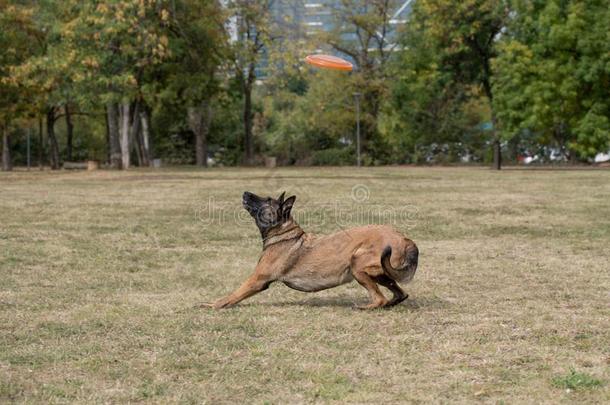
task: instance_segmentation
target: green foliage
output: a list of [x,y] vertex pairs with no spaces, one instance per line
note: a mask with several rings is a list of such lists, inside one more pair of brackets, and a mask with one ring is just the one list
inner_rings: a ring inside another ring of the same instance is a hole
[[401,145],[410,152],[403,153],[402,160],[416,162],[434,160],[436,146],[448,145],[439,149],[460,149],[460,144],[466,144],[461,153],[469,156],[475,153],[474,160],[483,160],[484,143],[493,137],[493,131],[483,131],[480,124],[492,121],[492,113],[488,102],[493,96],[490,85],[491,73],[489,64],[495,53],[494,39],[502,27],[506,12],[503,1],[486,1],[472,0],[461,2],[442,0],[424,0],[415,3],[412,16],[402,36],[403,52],[394,60],[393,67],[395,80],[392,90],[392,103],[389,113],[394,123],[386,130],[397,133],[393,137],[393,145]]
[[40,50],[38,44],[45,39],[41,28],[35,23],[34,16],[37,10],[36,3],[15,4],[11,1],[4,0],[0,2],[0,49],[3,49],[0,53],[0,120],[5,122],[20,118],[35,110],[36,95],[42,89],[26,86],[18,80],[19,67],[28,63],[29,59],[37,54]]
[[501,43],[501,53],[494,63],[496,73],[494,86],[497,96],[495,104],[505,137],[509,137],[519,131],[528,129],[537,133],[539,143],[557,146],[569,154],[574,150],[582,157],[591,157],[600,151],[606,151],[610,145],[610,102],[607,95],[610,84],[610,36],[608,28],[610,13],[607,2],[599,0],[580,2],[552,0],[544,2],[514,1],[514,16],[508,25],[509,30]]
[[[220,64],[227,55],[227,40],[225,31],[220,29],[224,15],[214,1],[181,0],[173,3],[172,13],[169,19],[168,33],[169,39],[168,47],[171,51],[170,57],[161,67],[159,72],[164,79],[164,86],[158,90],[158,95],[164,103],[194,105],[218,93],[220,84],[216,73]],[[159,81],[159,76],[149,78],[151,84]]]
[[344,144],[353,143],[355,132],[355,117],[353,92],[355,88],[352,79],[343,72],[315,72],[306,76],[310,85],[303,95],[297,94],[300,90],[297,86],[296,93],[284,88],[266,96],[264,100],[264,113],[267,118],[267,128],[265,132],[265,140],[268,146],[269,153],[276,156],[285,164],[300,163],[308,163],[313,151],[339,147]]
[[589,389],[599,387],[603,385],[602,381],[586,373],[578,372],[572,368],[571,368],[568,374],[561,376],[556,377],[552,379],[552,384],[556,387],[560,388],[576,390],[581,389]]
[[355,161],[355,152],[353,148],[342,147],[344,148],[332,148],[315,151],[312,155],[311,161],[312,165],[321,166],[334,166],[353,165]]
[[141,0],[105,0],[96,2],[75,2],[74,7],[74,17],[64,24],[61,30],[63,55],[72,55],[74,60],[70,62],[74,69],[72,78],[80,90],[79,101],[85,104],[92,102],[92,98],[103,103],[134,99],[141,90],[144,78],[156,66],[168,59],[171,55],[167,30],[170,25],[169,1]]
[[[355,142],[354,92],[361,93],[361,122],[363,161],[367,164],[452,162],[466,159],[481,163],[490,160],[489,144],[500,136],[511,158],[526,153],[548,155],[551,148],[560,150],[566,157],[587,159],[610,148],[610,52],[609,9],[603,0],[572,1],[480,0],[419,0],[412,3],[413,11],[397,39],[387,33],[393,26],[387,18],[400,2],[381,0],[344,0],[337,2],[328,17],[336,23],[330,31],[305,36],[306,27],[295,23],[289,2],[273,13],[271,1],[164,0],[36,1],[0,0],[0,122],[6,128],[15,161],[22,163],[26,128],[36,127],[40,115],[55,119],[60,151],[66,142],[66,127],[61,118],[66,105],[74,115],[74,159],[106,159],[105,104],[136,100],[153,113],[151,135],[155,156],[191,164],[194,154],[193,128],[189,124],[187,111],[211,105],[206,135],[209,153],[224,164],[240,164],[245,147],[248,162],[261,154],[277,156],[281,164],[341,164],[354,162]],[[349,58],[357,68],[350,74],[310,69],[302,64],[302,55],[320,50]]]

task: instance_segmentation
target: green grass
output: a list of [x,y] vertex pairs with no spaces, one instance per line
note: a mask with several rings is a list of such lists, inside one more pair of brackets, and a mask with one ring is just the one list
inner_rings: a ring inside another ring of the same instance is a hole
[[[0,173],[0,402],[56,403],[60,402],[249,403],[377,403],[384,402],[601,403],[610,401],[610,171],[595,170],[507,170],[499,173],[478,168],[343,168],[194,170],[187,168],[124,172],[28,172]],[[277,195],[282,189],[297,195],[295,213],[306,230],[322,234],[370,222],[389,222],[416,241],[420,249],[420,266],[412,284],[405,287],[411,298],[391,310],[364,312],[352,308],[367,301],[366,291],[355,283],[310,295],[276,284],[235,308],[222,311],[192,308],[231,292],[252,272],[262,246],[254,223],[242,214],[241,195],[244,190]],[[352,199],[353,190],[368,190],[368,200]],[[216,208],[214,221],[208,221],[208,202]],[[579,371],[566,375],[568,365]]]
[[555,387],[569,389],[573,390],[582,389],[587,389],[599,387],[602,385],[602,381],[586,373],[578,372],[571,368],[569,373],[565,375],[553,378],[552,382]]

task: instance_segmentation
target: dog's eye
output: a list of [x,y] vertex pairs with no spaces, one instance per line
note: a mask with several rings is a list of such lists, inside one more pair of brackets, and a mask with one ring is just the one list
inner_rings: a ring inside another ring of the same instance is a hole
[[264,221],[268,222],[272,220],[273,220],[273,214],[270,210],[266,209],[261,212],[261,216]]

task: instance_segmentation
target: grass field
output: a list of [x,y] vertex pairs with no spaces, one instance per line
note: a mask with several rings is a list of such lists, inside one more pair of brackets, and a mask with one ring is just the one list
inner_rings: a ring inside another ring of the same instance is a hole
[[[28,172],[0,173],[0,402],[131,402],[239,403],[382,402],[601,403],[610,401],[610,170],[508,170],[497,173],[483,168],[263,169],[165,169],[157,171],[102,172]],[[368,222],[391,222],[420,245],[420,266],[413,282],[405,287],[411,298],[393,309],[366,312],[352,309],[368,300],[365,290],[355,283],[311,295],[277,284],[231,310],[192,309],[195,304],[213,300],[237,287],[256,265],[260,248],[259,233],[239,205],[244,189],[266,195],[284,190],[297,195],[295,213],[309,232],[328,232]]]

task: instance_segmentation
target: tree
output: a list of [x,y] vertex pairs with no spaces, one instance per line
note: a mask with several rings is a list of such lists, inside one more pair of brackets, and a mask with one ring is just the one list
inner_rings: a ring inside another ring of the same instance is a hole
[[[483,95],[487,98],[490,108],[492,125],[493,167],[499,170],[501,166],[501,144],[495,112],[493,108],[494,93],[492,86],[493,73],[490,62],[497,56],[497,42],[509,13],[509,8],[505,0],[466,0],[458,2],[447,0],[420,0],[415,3],[406,40],[406,53],[412,55],[407,58],[417,61],[415,66],[405,66],[405,69],[416,69],[415,74],[423,73],[438,81],[439,89],[454,102],[459,104],[473,96],[477,97],[479,93],[476,87],[480,88]],[[418,39],[414,42],[410,42],[408,34],[416,31]],[[435,54],[430,56],[430,47]],[[420,61],[418,55],[424,55]],[[422,61],[429,61],[422,65]]]
[[[129,169],[131,163],[131,154],[137,140],[141,143],[137,150],[145,150],[147,142],[137,132],[147,125],[141,125],[141,111],[147,111],[143,105],[143,93],[144,79],[154,77],[150,71],[171,56],[167,31],[170,21],[170,1],[142,0],[119,1],[115,0],[105,0],[93,3],[87,2],[76,2],[73,6],[76,10],[75,17],[64,25],[62,31],[63,46],[67,53],[76,53],[79,64],[74,67],[73,76],[76,87],[81,89],[77,102],[90,105],[93,100],[101,99],[106,105],[111,164],[115,168]],[[141,162],[149,159],[138,154]]]
[[167,79],[167,85],[164,90],[164,99],[175,105],[186,105],[186,111],[187,123],[195,138],[195,161],[197,166],[207,166],[207,141],[212,118],[212,99],[220,90],[217,75],[218,67],[226,57],[227,45],[226,33],[224,27],[224,14],[219,3],[214,0],[201,1],[193,0],[185,0],[174,3],[172,10],[172,17],[170,46],[174,51],[171,59],[166,63]]
[[439,39],[431,37],[425,23],[425,15],[421,18],[422,11],[416,9],[405,30],[402,34],[401,43],[402,50],[392,64],[392,71],[394,79],[392,86],[391,108],[386,112],[387,116],[392,117],[391,132],[399,134],[395,143],[399,144],[405,162],[419,162],[428,147],[434,145],[458,143],[468,129],[463,112],[463,107],[470,96],[469,87],[459,82],[451,70],[442,68],[443,60],[442,45]]
[[10,150],[10,141],[8,131],[8,122],[13,114],[12,107],[18,98],[18,90],[8,82],[10,66],[16,63],[20,53],[13,47],[19,43],[15,41],[19,36],[9,18],[7,12],[8,2],[3,0],[0,3],[0,9],[2,12],[0,15],[0,47],[3,51],[0,54],[0,125],[2,132],[1,159],[2,157],[2,170],[7,171],[12,169],[12,164]]
[[72,72],[77,60],[75,50],[68,49],[63,46],[61,35],[63,28],[72,16],[74,3],[70,1],[62,2],[43,1],[39,2],[31,2],[26,1],[8,9],[12,12],[11,24],[22,32],[29,41],[29,52],[24,52],[20,61],[11,68],[10,81],[16,86],[30,94],[28,102],[30,112],[46,116],[47,137],[49,145],[49,161],[53,170],[59,169],[61,160],[59,145],[55,132],[55,123],[62,116],[61,111],[65,112],[69,133],[68,151],[71,155],[72,131],[71,117],[68,106],[73,90]]
[[0,53],[0,126],[2,133],[2,170],[12,170],[11,151],[11,141],[10,136],[13,123],[21,118],[26,118],[34,112],[37,105],[36,90],[24,84],[18,80],[18,68],[39,51],[40,37],[40,31],[33,22],[34,8],[29,4],[14,4],[8,1],[0,0],[0,49],[3,49]]
[[[269,149],[283,164],[304,163],[316,163],[317,150],[326,150],[327,164],[355,164],[354,148],[347,145],[353,140],[354,119],[353,98],[352,94],[354,90],[353,83],[345,72],[313,71],[295,83],[288,83],[287,88],[277,88],[263,99],[265,117],[267,126],[265,138]],[[339,161],[331,161],[331,155]]]
[[540,143],[558,147],[568,159],[575,159],[577,154],[584,158],[589,158],[600,152],[606,152],[610,146],[610,102],[607,95],[610,83],[610,42],[608,36],[608,24],[610,13],[607,2],[594,0],[584,2],[551,0],[553,1],[515,1],[513,15],[500,48],[501,54],[494,62],[494,89],[497,95],[494,103],[506,137],[527,130],[535,132]]
[[391,13],[399,3],[395,1],[385,0],[340,0],[333,9],[333,31],[319,34],[320,41],[329,45],[336,51],[348,57],[355,63],[356,71],[352,76],[353,87],[358,89],[362,96],[362,148],[366,151],[369,141],[376,140],[378,133],[378,120],[383,100],[387,94],[387,62],[398,44],[389,39],[392,30]]
[[235,71],[236,78],[239,83],[243,99],[243,111],[244,141],[245,163],[249,165],[254,164],[254,144],[252,131],[253,127],[253,113],[252,94],[257,75],[256,69],[267,46],[271,46],[272,42],[277,39],[273,30],[273,22],[271,11],[274,0],[235,0],[229,3],[230,17],[230,23],[234,31],[234,39],[231,48],[231,61]]

